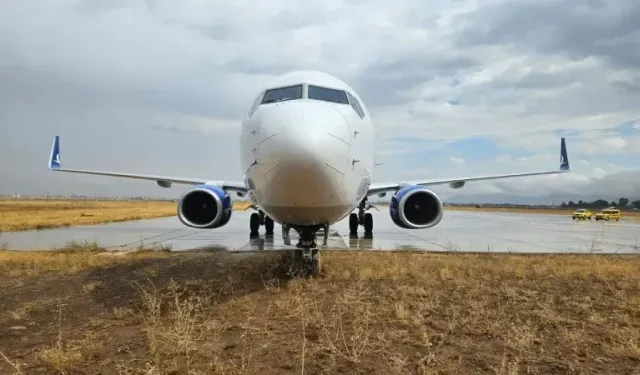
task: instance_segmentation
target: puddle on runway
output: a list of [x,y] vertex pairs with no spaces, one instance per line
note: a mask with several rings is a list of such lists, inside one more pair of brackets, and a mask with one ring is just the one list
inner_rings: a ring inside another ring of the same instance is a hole
[[[447,211],[441,223],[435,227],[422,230],[412,230],[400,229],[394,225],[386,212],[371,211],[374,217],[374,232],[372,237],[366,238],[361,231],[357,237],[349,237],[348,220],[344,220],[331,227],[327,249],[380,250],[408,249],[413,250],[493,252],[557,252],[640,253],[640,222],[603,223],[599,222],[575,222],[563,216],[553,215]],[[96,241],[106,248],[116,250],[131,247],[159,245],[170,246],[173,251],[206,249],[229,251],[259,251],[292,249],[296,246],[285,246],[278,225],[272,237],[261,236],[252,239],[248,232],[250,212],[237,211],[225,227],[212,230],[199,230],[185,227],[174,217],[149,220],[23,232],[4,233],[0,234],[0,245],[5,244],[9,249],[38,250],[63,246],[71,241]],[[297,243],[297,234],[291,230],[292,244]],[[318,236],[318,243],[322,245],[322,236]]]

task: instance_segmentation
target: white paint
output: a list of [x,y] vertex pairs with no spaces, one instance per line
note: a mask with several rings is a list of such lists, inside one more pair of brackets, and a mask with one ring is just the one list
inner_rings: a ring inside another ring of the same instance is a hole
[[[255,204],[276,221],[297,224],[309,224],[334,223],[348,215],[364,197],[357,195],[357,190],[364,179],[370,181],[373,169],[374,135],[371,117],[354,90],[344,82],[327,74],[316,72],[301,71],[284,75],[269,83],[256,97],[260,100],[265,90],[303,84],[303,99],[259,105],[254,112],[248,111],[242,124],[242,134],[240,142],[242,168],[246,178],[251,179],[255,188],[249,191]],[[350,104],[332,103],[308,98],[306,88],[310,85],[346,91],[357,99],[365,115],[362,119]],[[330,208],[321,212],[317,210],[309,217],[314,208]]]

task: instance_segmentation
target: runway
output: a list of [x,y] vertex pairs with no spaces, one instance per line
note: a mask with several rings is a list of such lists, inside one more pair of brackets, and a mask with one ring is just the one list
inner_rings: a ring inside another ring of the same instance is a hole
[[[615,222],[575,221],[563,215],[484,213],[457,211],[446,211],[443,219],[437,227],[421,230],[407,230],[396,227],[392,222],[385,207],[380,207],[380,212],[373,210],[374,226],[372,238],[364,238],[361,227],[358,238],[350,238],[347,218],[331,228],[327,249],[390,250],[402,249],[444,251],[555,253],[640,253],[640,223],[628,221]],[[62,246],[72,241],[95,240],[102,246],[115,250],[147,245],[165,244],[175,251],[200,249],[233,251],[278,250],[295,248],[283,244],[280,226],[277,224],[273,238],[265,238],[263,227],[259,237],[251,239],[249,235],[249,216],[251,211],[235,211],[230,222],[224,227],[212,230],[198,230],[185,227],[174,217],[140,221],[0,234],[0,244],[16,250],[39,250]],[[291,231],[293,246],[297,241],[296,231]],[[320,235],[317,243],[323,243]]]

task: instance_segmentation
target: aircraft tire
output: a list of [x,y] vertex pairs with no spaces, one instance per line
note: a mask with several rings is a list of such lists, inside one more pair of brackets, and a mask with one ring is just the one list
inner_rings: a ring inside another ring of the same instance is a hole
[[274,229],[274,224],[275,226],[274,220],[267,216],[268,217],[265,217],[264,225],[265,227],[265,234],[268,235],[273,235]]
[[349,224],[350,234],[356,234],[358,229],[359,222],[358,221],[358,215],[355,213],[351,213],[349,217]]
[[250,228],[251,234],[253,234],[258,233],[260,225],[260,218],[258,213],[252,213],[250,217]]
[[364,216],[364,223],[365,233],[367,234],[371,234],[373,229],[373,218],[371,213],[366,213]]

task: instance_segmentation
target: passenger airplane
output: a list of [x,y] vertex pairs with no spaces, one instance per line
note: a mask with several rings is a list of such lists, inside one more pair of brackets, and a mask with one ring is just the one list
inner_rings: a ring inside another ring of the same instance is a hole
[[290,245],[290,228],[299,233],[296,256],[307,269],[316,273],[318,266],[316,233],[323,228],[325,246],[330,226],[349,215],[350,233],[357,234],[358,226],[362,225],[366,234],[372,234],[373,222],[367,198],[374,195],[383,196],[393,191],[389,208],[390,219],[399,227],[410,229],[428,228],[437,225],[443,217],[443,204],[438,195],[426,186],[447,184],[453,188],[461,188],[468,182],[528,176],[557,174],[570,171],[564,137],[561,141],[560,166],[558,170],[487,176],[372,183],[374,168],[374,131],[371,117],[360,97],[348,84],[328,74],[314,71],[295,71],[276,78],[259,93],[246,113],[241,126],[240,146],[243,181],[228,181],[173,177],[61,168],[59,136],[55,136],[50,158],[49,169],[56,171],[139,179],[156,181],[159,186],[167,188],[174,184],[193,185],[179,199],[177,206],[178,219],[186,226],[204,229],[218,228],[227,224],[232,214],[232,203],[229,191],[235,192],[241,197],[247,195],[256,211],[250,218],[250,232],[255,235],[263,224],[267,235],[273,235],[274,222],[281,224],[284,243]]

